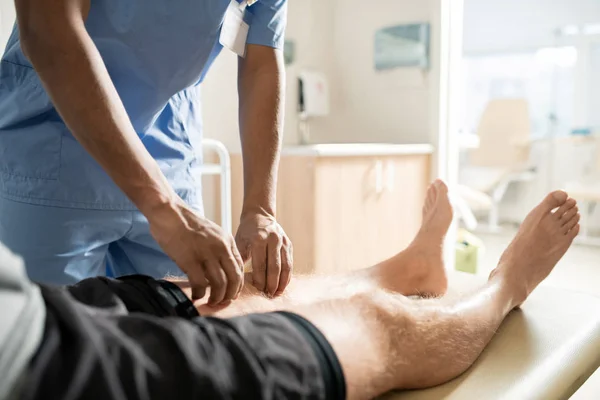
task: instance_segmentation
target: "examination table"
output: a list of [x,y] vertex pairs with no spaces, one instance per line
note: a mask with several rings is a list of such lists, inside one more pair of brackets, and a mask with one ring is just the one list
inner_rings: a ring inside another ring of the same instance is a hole
[[[567,399],[600,367],[600,298],[590,295],[563,289],[542,286],[537,288],[520,310],[513,311],[503,323],[489,345],[470,369],[455,380],[432,389],[391,393],[381,398],[387,400],[492,400],[496,399],[519,400],[544,400]],[[476,278],[458,274],[451,276],[451,287],[459,293],[482,282]],[[600,399],[600,391],[596,398]]]

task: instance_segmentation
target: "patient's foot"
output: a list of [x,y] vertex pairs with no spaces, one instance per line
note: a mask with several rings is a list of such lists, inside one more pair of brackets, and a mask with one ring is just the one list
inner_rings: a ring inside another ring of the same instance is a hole
[[499,279],[508,286],[515,305],[519,306],[531,293],[550,273],[569,248],[579,231],[579,222],[580,218],[575,200],[569,198],[565,192],[557,191],[550,194],[535,208],[529,213],[512,242],[504,252],[497,268],[490,274],[490,280]]
[[379,271],[382,286],[406,295],[421,295],[436,296],[443,295],[447,288],[447,278],[443,260],[443,246],[445,237],[453,218],[453,213],[448,194],[448,188],[442,180],[437,180],[429,187],[423,209],[423,219],[421,227],[413,242],[403,251],[392,258],[376,266]]

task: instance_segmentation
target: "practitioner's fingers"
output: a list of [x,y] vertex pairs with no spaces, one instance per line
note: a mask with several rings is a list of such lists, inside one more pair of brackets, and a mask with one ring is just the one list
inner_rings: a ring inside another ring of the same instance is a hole
[[227,288],[226,283],[227,283],[227,279],[222,267],[216,260],[208,260],[204,262],[204,270],[211,289],[208,303],[211,307],[219,304],[224,300]]
[[270,296],[274,296],[278,289],[282,266],[281,251],[283,244],[283,240],[276,232],[272,232],[269,236],[267,242],[267,254],[266,293]]
[[267,247],[265,241],[260,241],[255,244],[251,249],[252,259],[252,278],[253,284],[259,291],[264,292],[266,288],[267,257]]
[[293,269],[293,246],[291,242],[287,236],[284,236],[283,241],[283,245],[281,249],[281,273],[279,279],[279,283],[278,288],[275,295],[281,295],[285,290],[291,281]]

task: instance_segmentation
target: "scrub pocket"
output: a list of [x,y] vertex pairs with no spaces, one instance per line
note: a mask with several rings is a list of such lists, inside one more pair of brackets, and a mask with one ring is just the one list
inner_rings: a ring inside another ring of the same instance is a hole
[[11,176],[50,180],[57,180],[59,176],[62,138],[64,127],[34,70],[30,67],[17,64],[4,60],[0,64],[0,172],[7,175]]

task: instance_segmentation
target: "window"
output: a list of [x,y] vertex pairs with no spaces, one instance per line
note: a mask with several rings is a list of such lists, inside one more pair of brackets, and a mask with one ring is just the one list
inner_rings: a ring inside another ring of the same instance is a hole
[[[530,109],[532,137],[541,137],[552,135],[565,135],[570,132],[573,113],[574,90],[575,86],[574,75],[577,52],[573,47],[543,48],[533,52],[510,54],[497,54],[470,56],[464,57],[464,86],[461,116],[463,131],[470,133],[476,132],[481,115],[490,100],[498,98],[524,98],[528,101]],[[600,50],[598,56],[600,64]]]

